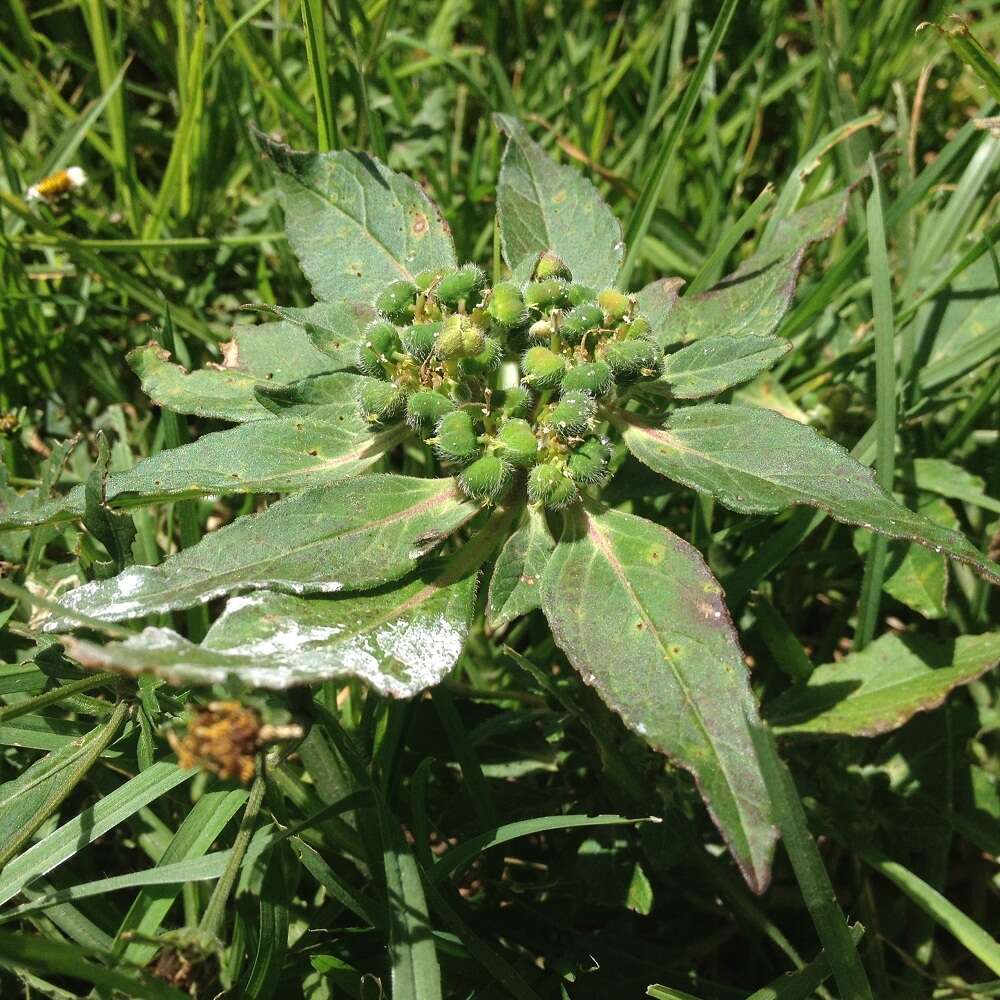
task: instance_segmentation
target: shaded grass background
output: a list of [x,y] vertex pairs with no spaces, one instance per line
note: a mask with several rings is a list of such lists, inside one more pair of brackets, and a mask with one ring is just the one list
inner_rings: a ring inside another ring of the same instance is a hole
[[[695,93],[690,83],[721,5],[709,3],[469,2],[170,0],[131,3],[10,1],[0,40],[0,401],[6,474],[14,487],[80,482],[91,465],[97,428],[111,434],[113,468],[208,428],[151,411],[123,360],[126,349],[162,333],[169,302],[175,355],[191,367],[215,360],[233,322],[256,322],[242,303],[308,304],[311,295],[286,244],[270,178],[247,138],[250,120],[301,148],[365,148],[419,179],[450,220],[461,258],[495,263],[494,186],[503,145],[489,113],[517,113],[555,154],[590,176],[625,223],[632,218],[686,98],[692,107],[634,255],[633,287],[664,274],[710,283],[734,267],[753,240],[713,257],[716,244],[770,184],[809,196],[862,181],[869,163],[883,175],[877,210],[888,246],[870,261],[864,187],[843,231],[811,257],[783,331],[797,346],[765,390],[851,448],[882,418],[865,458],[892,466],[884,415],[896,419],[896,489],[912,488],[914,456],[949,459],[984,480],[987,495],[1000,495],[996,353],[927,384],[916,304],[997,236],[998,141],[968,123],[989,106],[987,90],[920,21],[946,19],[950,5],[896,0],[742,3]],[[388,707],[356,694],[340,719],[375,756],[390,809],[402,824],[462,837],[493,822],[570,810],[670,814],[672,834],[541,835],[491,863],[447,905],[526,975],[544,996],[589,996],[669,981],[701,997],[743,996],[818,950],[798,888],[783,861],[767,898],[751,900],[724,860],[697,849],[716,838],[682,776],[652,779],[659,765],[606,719],[607,739],[646,783],[625,794],[579,720],[510,663],[487,636],[475,636],[453,691],[455,712],[427,703]],[[875,740],[792,746],[788,755],[843,908],[869,928],[860,946],[876,996],[997,996],[989,971],[868,865],[861,849],[873,844],[987,927],[996,919],[996,797],[996,684],[983,680],[894,734]],[[864,567],[849,531],[806,512],[775,521],[739,519],[649,482],[637,468],[609,491],[695,540],[727,585],[764,700],[860,634],[865,640],[891,624],[946,636],[995,627],[996,597],[956,567],[945,616],[931,622],[871,587],[856,621]],[[250,930],[229,952],[258,956],[252,995],[328,995],[316,956],[366,969],[381,963],[382,929],[320,935],[328,923],[350,928],[306,883],[286,901],[293,945],[268,959]],[[66,885],[147,866],[191,807],[187,791],[150,807],[61,877]],[[0,542],[12,576],[53,584],[86,545],[73,529]],[[239,506],[181,505],[135,515],[145,562],[197,539],[210,517],[238,514]],[[83,920],[113,934],[124,902],[103,895],[70,916],[24,920],[47,938],[95,945]],[[495,996],[497,975],[465,944],[439,945],[450,995]],[[79,196],[53,207],[25,207],[24,189],[50,171],[79,162],[92,179]],[[153,732],[183,701],[145,692],[149,726],[121,742],[136,765],[167,747]],[[542,666],[555,657],[543,624],[531,617],[504,638]],[[307,815],[321,758],[314,749],[281,793]],[[119,779],[105,759],[62,807],[67,818]],[[986,49],[996,51],[1000,15],[986,1],[961,7]],[[984,546],[996,530],[996,509],[955,504],[963,529]],[[5,779],[39,756],[41,740],[6,734]],[[209,897],[190,886],[168,922],[197,925]],[[422,819],[411,773],[430,755],[425,792],[433,820]],[[598,714],[588,694],[560,673],[552,683]],[[649,909],[632,880],[637,860],[655,901]],[[895,388],[885,377],[891,331],[896,330]],[[8,634],[3,659],[25,658],[25,643]],[[63,457],[58,447],[83,429],[87,439]],[[74,705],[76,727],[102,713]],[[321,828],[312,846],[339,857]]]

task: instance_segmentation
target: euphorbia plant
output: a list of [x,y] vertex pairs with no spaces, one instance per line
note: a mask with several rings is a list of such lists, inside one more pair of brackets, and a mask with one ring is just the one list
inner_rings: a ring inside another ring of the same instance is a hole
[[602,500],[602,488],[628,457],[739,512],[767,515],[801,503],[819,508],[838,520],[933,547],[997,582],[998,570],[963,537],[911,511],[878,489],[869,469],[809,427],[763,408],[710,400],[770,368],[791,346],[774,332],[789,303],[805,249],[837,229],[849,196],[843,191],[771,221],[755,254],[712,291],[679,298],[679,281],[658,281],[634,295],[616,285],[625,252],[619,225],[588,181],[547,159],[514,119],[498,119],[509,139],[497,190],[498,223],[507,272],[493,276],[457,260],[447,223],[417,185],[361,153],[299,153],[259,136],[277,172],[290,241],[319,301],[307,308],[273,308],[280,321],[238,331],[221,366],[187,374],[156,344],[134,351],[130,361],[154,401],[175,411],[227,420],[239,425],[153,457],[28,514],[8,513],[7,524],[47,523],[85,514],[114,546],[116,508],[207,495],[282,493],[287,497],[224,526],[156,567],[132,565],[70,591],[45,627],[55,632],[185,608],[224,596],[229,600],[201,643],[159,626],[117,643],[65,637],[68,653],[84,664],[132,672],[152,671],[176,683],[221,683],[276,688],[334,678],[358,677],[386,696],[407,698],[437,683],[454,667],[477,612],[477,588],[485,586],[485,620],[494,631],[539,607],[570,662],[629,727],[688,769],[749,884],[760,892],[767,884],[776,831],[751,736],[757,713],[741,651],[720,586],[695,548],[664,527]]

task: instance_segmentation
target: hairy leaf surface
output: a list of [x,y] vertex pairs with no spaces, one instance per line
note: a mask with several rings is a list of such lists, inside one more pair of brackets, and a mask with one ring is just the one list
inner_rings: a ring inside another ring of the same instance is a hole
[[805,684],[787,691],[767,707],[768,721],[781,731],[833,735],[872,736],[901,727],[916,713],[939,707],[954,688],[973,681],[1000,662],[1000,631],[973,636],[961,636],[952,641],[940,642],[920,636],[887,634],[841,661],[817,667]]
[[541,508],[528,506],[520,524],[504,545],[497,558],[490,584],[486,607],[486,619],[491,628],[497,629],[541,606],[540,590],[543,571],[555,544]]
[[759,893],[767,887],[776,835],[768,799],[751,740],[749,722],[758,716],[743,659],[719,586],[696,550],[666,529],[638,517],[612,510],[600,514],[574,509],[566,514],[564,532],[543,575],[542,604],[556,640],[586,682],[594,686],[606,703],[655,748],[670,755],[692,773],[710,811],[749,884]]
[[370,304],[389,282],[399,279],[410,280],[421,271],[455,266],[455,253],[450,231],[439,211],[416,183],[366,154],[344,151],[321,153],[298,152],[257,132],[257,140],[276,167],[289,240],[317,298]]
[[236,422],[266,419],[272,415],[259,403],[254,394],[254,388],[260,380],[256,377],[238,369],[221,366],[206,368],[190,372],[169,360],[171,354],[154,343],[132,350],[127,356],[128,363],[140,380],[143,391],[157,405],[181,414],[194,415]]
[[933,548],[969,565],[986,578],[1000,584],[1000,568],[984,556],[963,536],[910,510],[879,490],[871,470],[854,459],[844,448],[808,427],[768,410],[720,404],[702,404],[673,412],[662,429],[633,424],[623,433],[627,446],[636,457],[662,475],[717,498],[722,504],[740,513],[774,513],[794,504],[817,507],[836,519],[892,537],[906,539]]
[[661,381],[667,384],[675,398],[694,399],[715,395],[730,387],[746,382],[769,368],[781,357],[791,349],[791,342],[779,337],[749,335],[740,337],[721,336],[691,344],[665,357]]
[[[780,223],[772,239],[711,290],[679,299],[660,322],[653,324],[657,341],[664,347],[713,337],[767,336],[773,332],[791,304],[798,275],[806,252],[811,244],[828,237],[841,225],[845,216],[848,192],[839,192],[801,210]],[[650,294],[644,289],[639,296],[640,306]]]
[[540,253],[549,249],[557,254],[571,270],[574,280],[597,290],[613,285],[624,258],[624,243],[620,224],[592,184],[574,168],[553,163],[541,147],[532,141],[519,121],[507,115],[496,115],[495,120],[508,137],[497,188],[497,211],[504,257],[518,282],[528,280]]
[[[87,583],[63,596],[60,602],[70,610],[109,622],[188,606],[220,596],[248,590],[275,589],[299,594],[373,588],[406,575],[423,555],[475,514],[478,508],[462,499],[452,479],[417,479],[393,475],[375,475],[296,493],[258,514],[245,516],[205,537],[158,566],[136,566],[112,579]],[[47,631],[66,630],[74,619],[56,617],[46,623]]]

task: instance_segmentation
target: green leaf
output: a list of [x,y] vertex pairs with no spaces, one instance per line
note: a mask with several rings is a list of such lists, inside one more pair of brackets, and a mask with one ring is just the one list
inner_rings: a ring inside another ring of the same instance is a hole
[[100,576],[106,577],[122,571],[133,562],[132,544],[136,536],[136,529],[131,516],[113,511],[108,505],[108,471],[110,456],[105,435],[101,432],[98,436],[98,457],[88,477],[84,490],[84,522],[86,527],[102,544],[110,556],[109,560],[96,563],[95,568]]
[[848,654],[842,661],[819,666],[805,683],[784,693],[767,707],[767,720],[781,732],[860,736],[872,736],[898,728],[917,713],[938,707],[955,687],[972,682],[1000,662],[1000,631],[974,636],[962,636],[944,643],[914,635],[885,634],[860,652]]
[[768,410],[721,404],[702,404],[673,412],[662,430],[632,422],[624,431],[624,439],[632,454],[659,474],[713,496],[724,505],[740,513],[774,513],[794,504],[817,507],[836,519],[883,534],[929,546],[967,564],[993,583],[1000,583],[1000,568],[984,556],[964,537],[904,507],[879,489],[870,469],[857,462],[844,448],[808,427]]
[[318,299],[370,304],[389,282],[399,279],[411,280],[421,271],[456,266],[455,251],[449,228],[436,207],[415,182],[363,153],[340,151],[324,153],[298,152],[256,131],[257,141],[278,172],[278,187],[284,208],[288,238]]
[[986,254],[959,275],[946,290],[921,306],[914,320],[913,336],[917,347],[917,355],[922,361],[917,380],[922,389],[929,390],[947,383],[979,366],[982,362],[995,356],[1000,348],[1000,290],[990,254]]
[[151,343],[131,351],[127,356],[128,363],[140,380],[143,391],[158,405],[175,412],[237,422],[267,419],[272,415],[255,397],[254,388],[259,380],[246,372],[230,367],[221,366],[188,372],[182,367],[169,361],[170,354],[157,344]]
[[[286,419],[255,421],[204,436],[190,444],[157,453],[124,472],[109,477],[105,499],[111,508],[129,508],[163,501],[245,493],[291,492],[351,478],[365,471],[410,432],[402,423],[374,433],[359,417],[354,391],[364,377],[336,372],[282,387],[256,387],[258,399]],[[31,508],[16,508],[0,518],[2,526],[51,524],[81,516],[85,510],[86,490],[81,485],[60,500]]]
[[571,166],[560,166],[550,159],[541,147],[531,140],[523,126],[515,117],[497,114],[494,119],[508,137],[497,188],[497,212],[504,258],[518,281],[530,279],[538,255],[550,249],[569,267],[575,281],[599,290],[613,285],[624,258],[624,244],[620,224],[592,184]]
[[640,313],[651,325],[653,337],[659,342],[665,342],[669,314],[678,301],[680,291],[686,282],[680,278],[663,278],[652,282],[635,294]]
[[575,509],[565,515],[564,532],[543,575],[542,604],[556,640],[585,681],[594,686],[607,704],[656,749],[667,754],[692,773],[709,810],[751,888],[761,893],[768,884],[776,835],[769,802],[752,745],[748,721],[757,715],[741,651],[718,586],[698,552],[668,530],[636,516],[613,511],[597,514]]
[[[274,589],[298,594],[369,589],[397,579],[412,570],[419,559],[478,512],[478,507],[462,499],[453,479],[419,479],[393,475],[375,475],[303,491],[276,503],[263,512],[239,518],[157,566],[136,566],[115,578],[90,582],[61,596],[61,606],[107,622],[185,607],[220,596],[247,590]],[[56,617],[46,623],[48,632],[72,628],[74,617]]]
[[[656,338],[663,348],[713,337],[767,336],[775,330],[791,303],[799,271],[809,245],[832,235],[845,219],[848,192],[839,192],[801,210],[779,224],[773,238],[764,249],[760,249],[711,290],[701,294],[682,297],[669,311],[661,322],[651,320]],[[653,284],[639,293],[639,306],[645,311],[645,302],[653,298]]]
[[[262,370],[260,357],[244,349],[237,348],[237,361],[252,362],[259,377],[284,382],[316,373],[354,367],[357,347],[362,338],[364,329],[375,317],[375,310],[361,303],[337,302],[317,302],[305,308],[277,306],[258,307],[280,317],[283,322],[264,325],[263,329],[270,331],[273,339],[280,335],[287,339],[294,339],[293,331],[302,331],[314,350],[303,344],[306,349],[298,352],[307,355],[317,355],[310,370],[290,375],[282,371]],[[288,362],[283,356],[275,359],[282,365]]]
[[916,488],[972,504],[995,513],[1000,513],[1000,501],[991,497],[985,493],[985,481],[980,477],[972,474],[955,464],[943,459],[915,459],[913,463],[914,480]]
[[[947,612],[948,563],[944,557],[923,546],[897,543],[891,551],[882,590],[930,620],[944,618]],[[918,512],[938,524],[951,529],[958,529],[958,520],[948,503],[940,498],[932,498],[918,504]],[[864,531],[855,532],[854,547],[862,557],[870,550],[872,536]]]
[[342,677],[359,677],[384,696],[407,698],[439,682],[451,670],[460,655],[472,621],[477,573],[469,570],[461,577],[447,566],[434,574],[430,566],[403,585],[340,598],[304,598],[270,591],[232,598],[199,647],[169,629],[149,628],[133,639],[102,646],[69,638],[65,640],[68,654],[88,667],[99,664],[126,673],[153,673],[175,685],[220,683],[236,677],[251,688],[278,688]]
[[179,992],[151,974],[140,971],[130,973],[113,969],[85,959],[86,950],[71,944],[47,939],[37,934],[27,935],[0,932],[0,965],[16,969],[24,968],[92,983],[109,992],[114,991],[137,1000],[186,1000],[187,994]]
[[791,349],[791,342],[778,337],[749,335],[740,337],[721,336],[694,343],[665,357],[661,381],[668,385],[673,396],[683,399],[695,399],[715,395],[730,387],[746,382],[769,368],[781,357]]
[[238,370],[270,384],[282,384],[332,370],[349,367],[353,364],[357,342],[373,313],[365,307],[341,303],[316,303],[304,309],[272,306],[258,307],[284,317],[280,321],[234,327],[232,340],[222,346],[224,367]]
[[146,806],[193,776],[195,772],[182,769],[168,762],[159,762],[127,781],[54,831],[13,860],[0,873],[0,904],[6,903],[34,879],[49,872]]
[[548,527],[541,507],[528,506],[518,527],[509,538],[498,555],[490,582],[486,608],[486,619],[491,629],[499,629],[516,618],[540,607],[540,587],[543,570],[555,544]]

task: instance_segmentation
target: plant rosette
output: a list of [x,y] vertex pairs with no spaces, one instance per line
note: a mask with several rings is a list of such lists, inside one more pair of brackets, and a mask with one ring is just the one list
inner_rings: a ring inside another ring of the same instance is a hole
[[[737,636],[718,583],[698,551],[667,528],[606,504],[601,492],[627,456],[739,513],[764,515],[807,504],[845,523],[933,548],[997,583],[1000,571],[962,535],[903,506],[878,488],[870,470],[813,429],[768,409],[714,402],[714,397],[767,371],[791,346],[775,331],[789,305],[805,250],[834,232],[845,215],[848,191],[835,193],[773,221],[754,254],[712,291],[680,297],[678,281],[659,280],[633,295],[616,287],[625,253],[619,224],[588,180],[549,159],[514,118],[497,117],[508,138],[497,189],[498,222],[508,273],[491,282],[475,264],[458,265],[448,224],[416,183],[362,153],[298,153],[258,133],[257,141],[275,169],[290,241],[318,301],[308,308],[271,307],[278,321],[238,330],[221,366],[187,373],[154,344],[131,353],[130,362],[154,402],[178,413],[207,416],[236,424],[109,476],[99,467],[86,485],[48,504],[7,512],[4,527],[19,528],[80,517],[111,552],[125,507],[189,497],[281,493],[285,498],[219,528],[157,566],[132,566],[126,544],[109,571],[65,594],[44,627],[62,634],[67,653],[86,666],[160,676],[173,683],[278,688],[336,678],[359,678],[385,697],[408,698],[441,681],[455,665],[477,614],[477,587],[488,576],[484,617],[495,630],[539,608],[571,664],[633,731],[688,770],[749,886],[764,891],[778,833],[751,735],[759,715]],[[93,637],[102,624],[187,608],[225,597],[226,605],[199,644],[161,626],[103,643]]]

